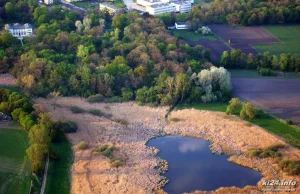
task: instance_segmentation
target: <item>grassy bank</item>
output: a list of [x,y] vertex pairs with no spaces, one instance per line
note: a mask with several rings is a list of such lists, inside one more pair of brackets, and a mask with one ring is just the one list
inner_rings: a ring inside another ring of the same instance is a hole
[[284,25],[278,25],[274,26],[264,26],[263,28],[272,35],[281,41],[281,43],[267,44],[255,45],[251,46],[259,52],[263,52],[268,51],[272,54],[279,56],[282,53],[291,53],[300,57],[300,52],[299,54],[300,46],[300,25],[288,25],[290,26]]
[[[248,121],[251,123],[257,125],[263,128],[272,133],[282,137],[287,140],[288,143],[294,146],[299,147],[300,147],[300,128],[295,126],[291,126],[282,121],[276,117],[275,117],[260,109],[261,110],[258,110],[256,118]],[[184,105],[182,104],[178,105],[177,109],[194,108],[200,110],[205,110],[216,111],[225,112],[227,107],[228,103],[212,103],[210,104],[204,104]]]
[[26,194],[29,192],[31,177],[31,171],[29,161],[26,156],[26,150],[28,147],[28,136],[26,132],[22,130],[6,129],[0,128],[0,189],[0,193],[11,194]]
[[71,144],[61,132],[60,137],[61,142],[53,143],[51,144],[53,151],[56,155],[57,159],[50,159],[47,181],[46,185],[45,194],[59,193],[60,194],[69,194],[70,192],[71,184],[70,169],[73,161],[73,157],[72,146]]

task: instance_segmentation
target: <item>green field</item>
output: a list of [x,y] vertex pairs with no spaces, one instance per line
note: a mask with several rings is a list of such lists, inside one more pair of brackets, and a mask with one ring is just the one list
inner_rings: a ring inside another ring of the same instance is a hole
[[121,0],[117,0],[112,3],[114,6],[122,8],[126,6],[124,4]]
[[268,44],[256,45],[252,45],[253,48],[262,53],[266,51],[268,51],[272,54],[279,56],[282,53],[290,53],[296,55],[300,58],[300,25],[282,26],[284,25],[278,25],[274,26],[264,26],[263,28],[275,37],[282,41],[281,43]]
[[216,36],[212,35],[205,35],[207,36],[200,34],[202,33],[196,33],[192,31],[186,30],[170,30],[169,32],[173,35],[181,39],[189,41],[198,41],[202,39],[211,40],[218,40],[218,38]]
[[23,130],[6,129],[0,128],[0,193],[7,194],[26,194],[29,192],[31,177],[31,172],[29,160],[26,157],[26,150],[28,146],[28,137],[27,133]]
[[[288,143],[294,146],[299,147],[300,147],[300,127],[288,125],[276,117],[273,116],[269,114],[262,110],[258,110],[256,118],[248,121],[263,128],[272,133],[282,137],[286,139]],[[182,104],[177,106],[177,109],[192,108],[194,108],[200,110],[205,110],[218,111],[225,112],[228,103],[213,103],[209,104],[202,104],[186,105],[182,105]]]
[[271,79],[269,78],[275,79],[273,78],[282,79],[300,79],[300,73],[289,72],[285,72],[284,75],[284,77],[266,76],[262,76],[258,74],[256,70],[240,69],[228,69],[231,75],[231,78],[256,78]]
[[71,183],[70,170],[73,160],[73,154],[71,146],[72,146],[62,133],[60,135],[61,142],[56,143],[52,143],[51,145],[54,152],[57,156],[57,159],[50,159],[47,181],[45,190],[45,194],[51,194],[55,193],[64,194],[68,194],[70,193]]

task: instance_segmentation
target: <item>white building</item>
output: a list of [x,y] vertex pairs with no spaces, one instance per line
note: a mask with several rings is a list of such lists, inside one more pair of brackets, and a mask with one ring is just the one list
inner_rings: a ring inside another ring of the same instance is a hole
[[182,13],[186,13],[190,11],[191,9],[191,5],[193,1],[194,0],[136,0],[136,4],[145,7],[147,12],[151,15],[155,15],[165,13],[177,12]]
[[179,1],[175,2],[170,3],[176,8],[176,12],[183,13],[187,13],[191,11],[192,5],[191,7],[191,2],[187,1]]
[[15,37],[18,37],[23,36],[21,37],[27,36],[31,36],[33,32],[33,28],[32,25],[27,23],[23,25],[21,25],[17,23],[16,23],[13,25],[6,24],[5,26],[5,30],[7,30],[11,35]]
[[106,10],[112,15],[114,15],[121,11],[122,9],[118,7],[114,6],[111,4],[104,2],[105,3],[100,3],[99,5],[99,9],[103,11]]
[[175,25],[176,29],[187,29],[190,27],[184,22],[176,22]]
[[146,12],[147,12],[151,15],[156,15],[166,13],[171,13],[176,11],[175,7],[168,3],[162,3],[160,4],[156,4],[149,6],[146,7]]
[[47,4],[53,4],[53,0],[44,0],[44,3]]

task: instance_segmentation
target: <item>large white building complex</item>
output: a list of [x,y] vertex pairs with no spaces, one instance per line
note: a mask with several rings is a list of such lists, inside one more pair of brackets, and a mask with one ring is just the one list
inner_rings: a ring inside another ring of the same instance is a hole
[[194,3],[194,0],[137,0],[136,3],[138,5],[145,7],[146,12],[147,12],[151,15],[155,15],[165,13],[177,12],[182,13],[186,13],[190,11],[192,6],[192,3]]
[[31,36],[33,31],[33,29],[32,25],[27,23],[23,25],[21,25],[17,23],[16,23],[13,25],[6,24],[5,26],[5,30],[7,30],[12,36],[17,37]]

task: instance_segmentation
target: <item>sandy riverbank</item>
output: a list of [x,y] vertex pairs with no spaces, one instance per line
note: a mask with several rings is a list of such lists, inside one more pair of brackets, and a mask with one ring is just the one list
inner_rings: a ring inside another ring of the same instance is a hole
[[[281,139],[268,133],[262,129],[256,126],[249,126],[246,122],[234,117],[229,117],[222,113],[189,109],[175,111],[170,114],[170,118],[176,118],[177,121],[168,123],[164,118],[165,114],[167,113],[168,107],[162,107],[154,108],[138,106],[132,102],[107,104],[103,103],[90,104],[79,98],[60,98],[57,102],[58,106],[54,111],[50,100],[44,99],[37,99],[36,102],[43,105],[52,115],[55,120],[72,120],[78,124],[79,130],[73,134],[68,134],[69,141],[74,145],[81,141],[86,141],[89,145],[89,149],[82,151],[73,146],[75,157],[74,163],[72,167],[72,186],[71,193],[137,193],[154,193],[163,181],[163,177],[160,176],[155,168],[158,161],[155,156],[156,150],[146,147],[145,144],[150,138],[161,135],[164,132],[173,135],[179,134],[204,138],[213,141],[218,149],[220,146],[226,154],[233,154],[230,160],[239,164],[253,168],[259,169],[265,177],[263,179],[278,179],[295,180],[300,183],[299,177],[290,177],[276,171],[276,166],[272,160],[268,159],[250,159],[243,153],[251,148],[262,148],[279,143],[284,143]],[[124,165],[118,168],[111,168],[108,159],[102,156],[92,154],[92,149],[97,146],[106,144],[114,144],[117,148],[114,153],[115,157],[121,158]],[[68,106],[79,106],[86,109],[95,108],[99,109],[103,112],[112,114],[112,118],[109,119],[102,117],[93,116],[89,114],[73,114],[68,108]],[[289,147],[282,152],[286,156],[293,157],[293,159],[300,159],[300,150]],[[233,192],[258,192],[261,188],[261,181],[257,187],[248,187],[244,191],[236,188]],[[220,193],[228,192],[228,188],[220,188],[215,192]],[[127,125],[121,124],[116,121],[122,119]]]

